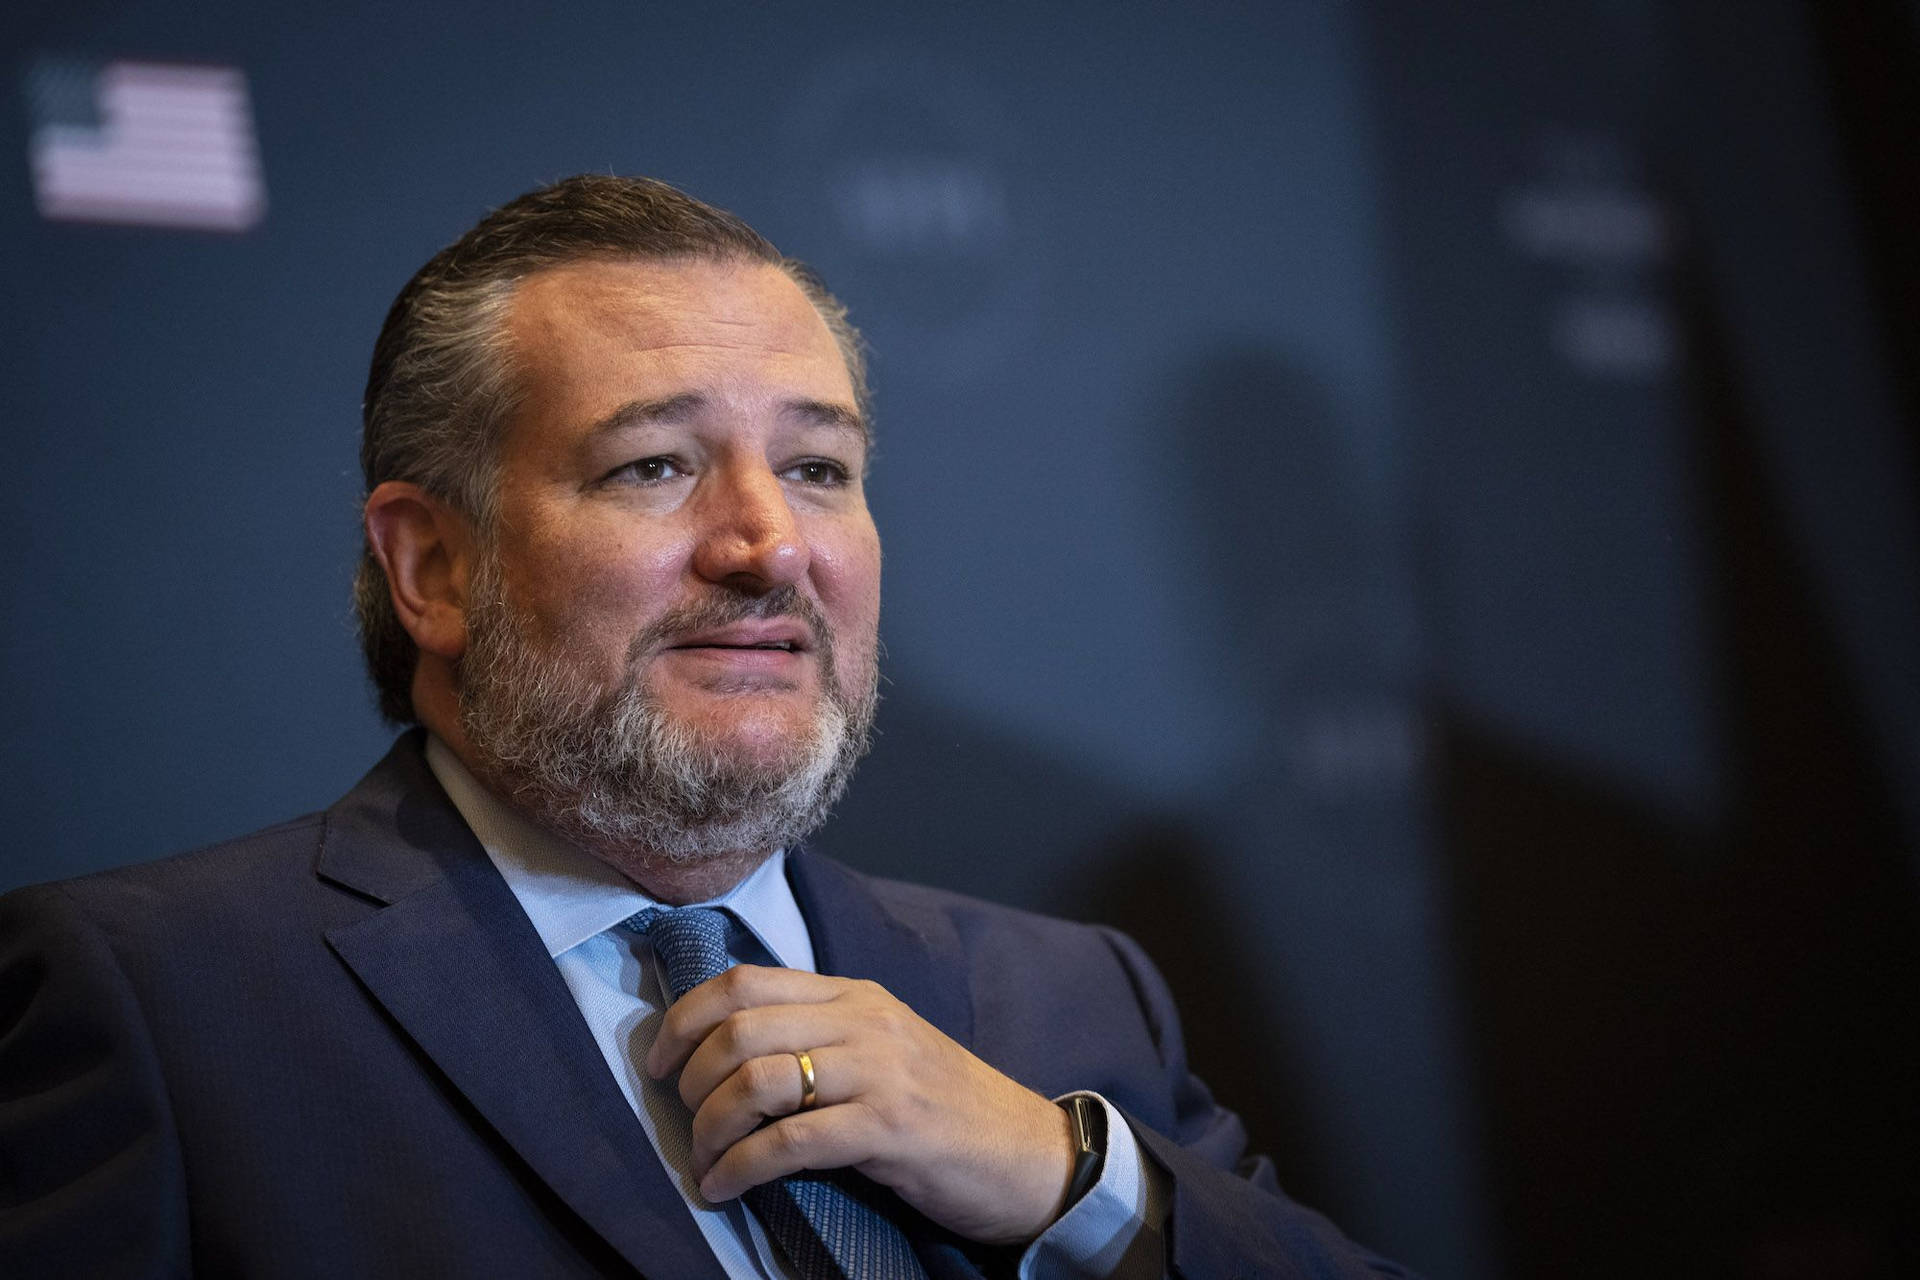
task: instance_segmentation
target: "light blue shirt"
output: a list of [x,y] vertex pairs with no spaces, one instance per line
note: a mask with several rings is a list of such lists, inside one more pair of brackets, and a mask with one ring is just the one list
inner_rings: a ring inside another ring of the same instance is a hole
[[[619,924],[643,908],[660,905],[618,872],[528,820],[482,787],[438,738],[428,738],[426,761],[516,897],[551,955],[621,1090],[716,1257],[731,1280],[794,1280],[790,1272],[741,1200],[715,1204],[702,1198],[690,1167],[690,1118],[672,1081],[654,1081],[643,1067],[669,998],[649,944]],[[1020,1280],[1094,1276],[1130,1280],[1161,1274],[1161,1231],[1169,1201],[1163,1173],[1143,1159],[1125,1120],[1102,1098],[1107,1117],[1108,1147],[1099,1182],[1030,1246],[1020,1262]],[[740,941],[735,959],[817,972],[812,940],[784,873],[785,853],[780,851],[718,899],[701,905],[724,906],[752,935]]]

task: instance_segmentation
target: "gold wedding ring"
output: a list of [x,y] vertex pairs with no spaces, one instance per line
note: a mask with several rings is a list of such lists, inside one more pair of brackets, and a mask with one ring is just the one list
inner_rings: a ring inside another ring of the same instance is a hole
[[802,1086],[802,1096],[798,1111],[812,1110],[818,1103],[815,1071],[810,1055],[804,1051],[795,1051],[793,1055],[799,1064]]

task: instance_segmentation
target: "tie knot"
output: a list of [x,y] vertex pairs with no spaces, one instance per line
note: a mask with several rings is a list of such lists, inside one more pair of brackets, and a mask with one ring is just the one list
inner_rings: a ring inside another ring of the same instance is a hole
[[690,989],[730,968],[733,963],[728,947],[730,923],[727,913],[719,908],[695,907],[673,909],[656,907],[638,912],[623,922],[624,927],[649,938],[660,961],[673,997],[676,1001]]

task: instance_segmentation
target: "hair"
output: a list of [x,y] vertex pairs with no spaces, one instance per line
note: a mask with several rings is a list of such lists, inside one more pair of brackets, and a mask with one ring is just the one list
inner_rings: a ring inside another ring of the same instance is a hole
[[[485,537],[494,525],[500,441],[520,396],[505,325],[517,284],[540,270],[580,261],[603,259],[696,260],[772,264],[795,282],[825,321],[847,366],[861,416],[871,419],[864,346],[842,305],[809,266],[783,254],[741,219],[651,178],[580,175],[531,191],[494,211],[419,268],[392,303],[375,345],[364,395],[361,464],[366,492],[389,480],[409,481],[468,517]],[[419,651],[393,608],[386,574],[368,546],[364,546],[353,588],[353,604],[366,663],[383,717],[397,725],[417,722],[410,691]]]

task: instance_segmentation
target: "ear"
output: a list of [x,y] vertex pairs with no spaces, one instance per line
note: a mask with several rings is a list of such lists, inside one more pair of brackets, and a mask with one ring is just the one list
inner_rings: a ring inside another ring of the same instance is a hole
[[465,649],[469,576],[476,552],[475,540],[468,520],[412,482],[388,481],[378,486],[367,498],[364,511],[365,531],[371,551],[384,569],[393,605],[402,624],[422,652],[453,660]]

